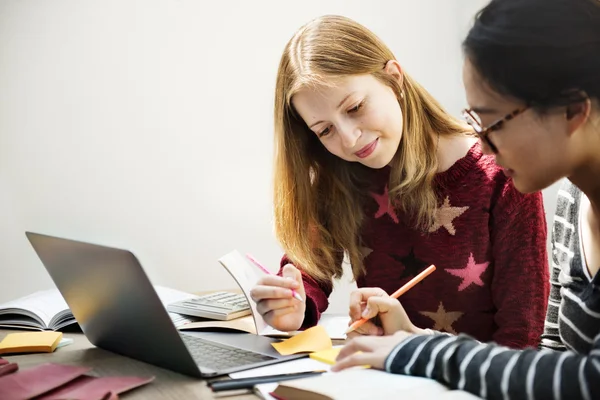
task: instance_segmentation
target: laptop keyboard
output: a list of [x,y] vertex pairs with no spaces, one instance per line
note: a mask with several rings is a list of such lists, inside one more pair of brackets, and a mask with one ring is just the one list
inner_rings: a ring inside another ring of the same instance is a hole
[[217,371],[275,359],[273,357],[209,341],[190,335],[183,334],[181,336],[184,342],[197,364],[203,367],[207,367]]

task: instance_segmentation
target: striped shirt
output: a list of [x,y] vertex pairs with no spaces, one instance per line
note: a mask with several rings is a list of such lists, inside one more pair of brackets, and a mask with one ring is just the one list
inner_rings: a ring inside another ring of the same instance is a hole
[[581,192],[566,180],[559,192],[552,234],[552,260],[551,291],[541,349],[513,350],[493,343],[483,344],[466,335],[452,336],[440,334],[432,335],[415,335],[400,343],[386,359],[385,367],[388,372],[433,378],[453,388],[468,391],[483,398],[496,399],[600,399],[600,279],[598,275],[590,276],[584,259],[580,242],[580,210]]

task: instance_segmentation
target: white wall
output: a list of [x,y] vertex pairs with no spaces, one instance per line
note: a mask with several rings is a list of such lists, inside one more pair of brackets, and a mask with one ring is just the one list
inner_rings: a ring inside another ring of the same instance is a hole
[[[25,229],[134,250],[155,283],[189,291],[234,287],[234,283],[215,260],[234,248],[251,252],[275,270],[282,252],[272,233],[271,179],[272,131],[272,100],[277,64],[284,45],[298,27],[317,15],[332,13],[347,15],[370,27],[388,43],[404,66],[455,115],[465,104],[460,78],[461,60],[460,42],[475,5],[458,0],[334,1],[308,0],[298,3],[271,0],[214,2],[159,0],[66,1],[2,0],[0,8],[0,302],[53,285],[24,236]],[[333,300],[332,310],[346,312],[345,302],[351,286],[343,284]]]

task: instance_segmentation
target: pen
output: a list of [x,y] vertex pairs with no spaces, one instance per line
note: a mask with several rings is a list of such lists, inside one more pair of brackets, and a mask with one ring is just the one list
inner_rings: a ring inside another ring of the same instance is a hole
[[265,376],[216,381],[208,384],[214,392],[229,390],[244,389],[251,388],[258,384],[276,382],[297,379],[319,375],[325,372],[323,369],[318,371],[313,371],[294,373]]
[[[262,265],[253,257],[250,254],[246,254],[246,256],[250,261],[264,272],[270,275],[275,275],[272,273]],[[302,302],[303,301],[301,296],[293,289],[291,289],[293,296],[298,300]]]
[[[391,296],[396,299],[405,293],[414,286],[430,274],[435,271],[436,267],[434,265],[430,265],[429,267],[424,270],[400,288],[394,292]],[[361,318],[350,325],[348,329],[346,330],[346,334],[351,332],[365,323],[368,319]]]

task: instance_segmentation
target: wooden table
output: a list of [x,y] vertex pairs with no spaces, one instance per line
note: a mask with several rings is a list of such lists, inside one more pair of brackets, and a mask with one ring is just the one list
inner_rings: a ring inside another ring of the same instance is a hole
[[[26,369],[44,363],[54,363],[92,367],[93,369],[90,374],[98,376],[120,375],[125,376],[140,376],[144,377],[155,376],[155,380],[146,385],[123,394],[123,399],[211,399],[216,398],[204,380],[193,378],[97,348],[90,343],[82,333],[65,333],[64,337],[74,339],[74,343],[58,349],[53,353],[32,354],[11,356],[7,355],[1,356],[6,360],[17,363],[20,369]],[[228,399],[243,400],[257,400],[258,396],[251,394],[228,397]],[[16,330],[0,329],[0,340],[9,333],[16,332]]]
[[[212,399],[216,398],[211,390],[202,379],[190,377],[94,347],[82,333],[69,333],[65,332],[63,337],[74,339],[74,343],[58,349],[53,353],[46,353],[11,356],[6,355],[2,357],[11,362],[17,363],[20,369],[24,369],[48,362],[63,364],[92,367],[91,375],[101,376],[119,375],[124,376],[154,376],[155,380],[146,385],[123,394],[123,399]],[[227,396],[226,399],[237,400],[256,400],[260,398],[252,393],[243,395]],[[0,329],[0,342],[8,333],[22,332],[22,330]],[[241,293],[241,289],[221,289],[229,291]],[[214,292],[214,290],[194,293],[202,295]],[[342,340],[333,340],[334,344],[343,344]]]
[[[64,333],[64,337],[74,339],[74,343],[58,349],[53,353],[46,353],[11,356],[7,355],[1,356],[7,360],[18,364],[20,369],[26,369],[44,363],[55,363],[90,367],[94,369],[89,373],[98,376],[109,376],[113,375],[146,377],[155,375],[155,380],[148,384],[121,395],[125,400],[134,399],[212,399],[216,398],[204,380],[190,377],[164,369],[107,351],[94,347],[82,333]],[[225,397],[232,400],[256,400],[260,398],[253,394],[238,395]],[[18,332],[17,330],[0,329],[0,341],[9,333]],[[340,345],[343,341],[333,341]]]

